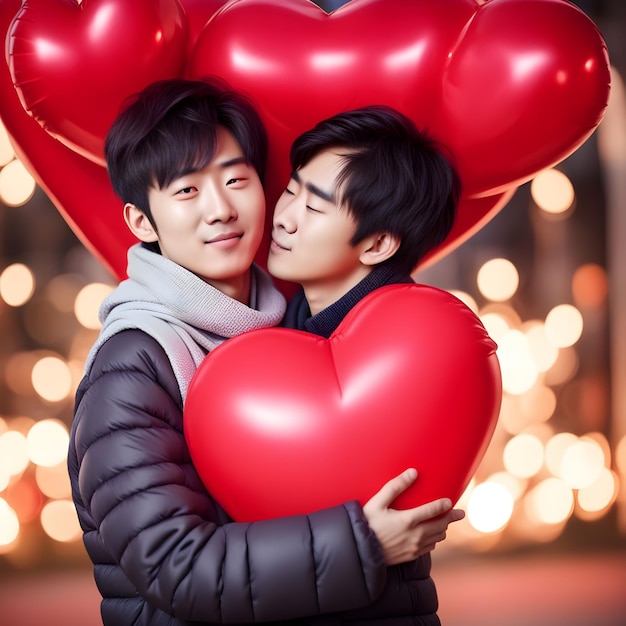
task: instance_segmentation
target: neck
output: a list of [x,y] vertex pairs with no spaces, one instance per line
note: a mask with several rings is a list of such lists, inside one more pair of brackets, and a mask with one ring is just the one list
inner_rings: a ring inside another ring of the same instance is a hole
[[319,282],[314,282],[302,283],[303,290],[311,311],[311,315],[315,315],[337,301],[370,274],[373,268],[370,266],[362,266],[348,278],[344,277],[335,281],[327,279]]
[[249,269],[245,274],[234,279],[224,280],[208,280],[206,282],[226,295],[248,306],[250,302],[251,282],[251,272]]

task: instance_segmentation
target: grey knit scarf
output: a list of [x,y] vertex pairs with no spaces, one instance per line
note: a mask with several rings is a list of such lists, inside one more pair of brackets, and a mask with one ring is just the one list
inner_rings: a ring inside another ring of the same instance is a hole
[[227,339],[250,330],[274,326],[280,322],[285,310],[285,299],[273,285],[270,277],[256,265],[252,265],[251,286],[251,306],[247,306],[223,293],[176,263],[137,244],[129,248],[127,277],[102,303],[99,314],[102,329],[86,360],[85,375],[89,371],[99,348],[113,335],[125,329],[139,329],[157,340],[170,359],[184,402],[190,380],[207,353]]

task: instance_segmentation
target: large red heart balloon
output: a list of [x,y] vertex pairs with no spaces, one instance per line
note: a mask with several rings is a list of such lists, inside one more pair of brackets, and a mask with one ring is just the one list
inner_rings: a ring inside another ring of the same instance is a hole
[[187,54],[188,26],[182,6],[170,0],[128,0],[122,4],[108,0],[89,0],[80,4],[73,2],[52,2],[48,0],[28,0],[17,14],[7,37],[8,59],[14,84],[26,110],[53,136],[75,151],[104,165],[103,140],[119,109],[124,98],[156,80],[180,75],[184,70]]
[[[464,241],[502,208],[520,183],[574,151],[599,123],[608,99],[609,67],[604,43],[591,19],[566,0],[490,0],[483,5],[473,0],[353,0],[329,15],[307,0],[238,0],[228,3],[205,0],[0,0],[0,32],[7,33],[7,63],[0,66],[0,115],[21,158],[81,240],[119,279],[125,275],[126,249],[133,241],[121,217],[121,208],[110,187],[101,159],[104,133],[118,104],[148,81],[177,74],[182,57],[186,64],[183,75],[198,77],[207,73],[218,74],[256,100],[271,136],[271,161],[267,188],[268,204],[272,207],[288,176],[287,150],[294,136],[327,114],[376,100],[400,108],[451,148],[461,171],[465,188],[456,229],[428,260],[438,259]],[[267,238],[256,260],[265,266]],[[119,37],[130,29],[133,37]]]
[[453,151],[467,197],[489,196],[526,181],[539,170],[562,160],[585,140],[600,121],[607,103],[610,78],[606,47],[596,27],[582,11],[566,0],[491,0],[479,6],[474,0],[353,0],[328,17],[309,1],[237,0],[218,12],[200,35],[190,66],[190,75],[224,74],[233,86],[255,98],[275,148],[274,168],[281,168],[292,139],[322,118],[347,109],[383,101],[408,115]]
[[473,312],[454,296],[437,288],[421,285],[387,285],[360,301],[328,340],[304,332],[279,328],[254,331],[230,340],[209,354],[192,379],[185,404],[184,428],[192,459],[205,485],[236,521],[247,521],[310,512],[354,499],[364,504],[385,482],[409,467],[418,468],[418,481],[394,503],[397,508],[407,508],[445,496],[456,502],[469,482],[493,434],[501,401],[501,379],[496,347]]

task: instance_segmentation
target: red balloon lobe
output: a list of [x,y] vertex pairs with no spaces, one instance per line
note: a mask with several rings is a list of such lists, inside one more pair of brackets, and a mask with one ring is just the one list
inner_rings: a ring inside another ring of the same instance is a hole
[[474,313],[452,294],[426,285],[393,285],[376,290],[357,305],[328,340],[304,332],[279,328],[254,331],[230,340],[209,354],[190,383],[185,406],[184,429],[193,462],[208,490],[236,521],[249,521],[311,512],[351,500],[366,502],[384,483],[411,466],[419,471],[417,482],[394,503],[397,508],[409,508],[445,496],[456,502],[474,474],[494,431],[501,401],[501,375],[495,345]]
[[122,2],[118,0],[86,0],[80,4],[47,0],[28,0],[16,14],[7,37],[8,60],[13,82],[25,110],[36,119],[45,131],[79,154],[104,165],[104,139],[125,98],[139,91],[153,81],[179,75],[183,72],[187,51],[188,27],[182,7],[172,0],[137,0]]
[[[201,77],[216,74],[254,99],[268,130],[271,145],[266,186],[268,225],[274,205],[290,174],[288,155],[292,139],[324,117],[370,103],[388,104],[405,113],[449,149],[462,177],[464,192],[454,230],[424,263],[448,254],[496,215],[519,185],[568,156],[588,138],[601,120],[608,101],[610,69],[605,43],[593,22],[568,0],[492,0],[480,4],[474,0],[353,0],[329,14],[308,0],[240,0],[231,3],[214,0],[45,0],[1,0],[0,5],[0,32],[7,34],[7,63],[0,64],[0,115],[18,155],[80,239],[118,279],[125,276],[127,246],[135,242],[121,217],[121,202],[113,194],[103,162],[103,138],[124,100],[152,81],[173,76]],[[265,268],[269,241],[266,234],[256,261]]]

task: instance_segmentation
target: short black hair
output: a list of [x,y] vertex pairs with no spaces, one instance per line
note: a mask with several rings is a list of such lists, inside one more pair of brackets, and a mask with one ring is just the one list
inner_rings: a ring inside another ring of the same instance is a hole
[[299,136],[292,145],[290,156],[293,171],[297,171],[322,151],[335,150],[342,154],[344,160],[338,179],[338,203],[347,210],[357,223],[357,230],[350,244],[355,245],[371,234],[389,232],[398,237],[402,243],[395,255],[385,263],[392,264],[401,270],[411,273],[426,254],[446,239],[453,225],[461,192],[461,183],[451,158],[442,146],[418,128],[409,118],[392,108],[384,105],[372,105],[338,114],[320,122],[313,128]]
[[129,100],[110,128],[105,141],[105,154],[108,172],[114,191],[123,201],[136,205],[155,226],[148,202],[148,190],[153,187],[163,188],[180,176],[202,169],[209,164],[215,154],[217,128],[222,127],[231,133],[240,146],[248,163],[254,167],[263,182],[267,157],[267,135],[262,122],[250,100],[229,88],[226,83],[216,78],[197,80],[175,78],[154,82]]

